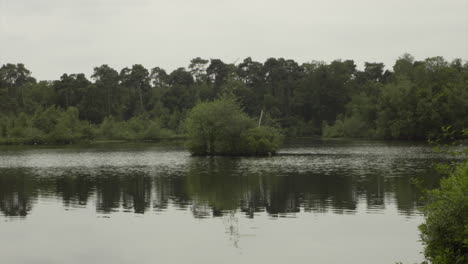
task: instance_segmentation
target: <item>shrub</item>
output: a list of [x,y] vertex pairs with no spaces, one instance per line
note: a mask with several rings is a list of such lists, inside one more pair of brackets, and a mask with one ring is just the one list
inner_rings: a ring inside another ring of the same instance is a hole
[[58,143],[73,143],[79,141],[93,139],[95,134],[92,126],[86,121],[79,120],[77,108],[71,107],[65,111],[55,107],[50,107],[44,110],[40,109],[33,115],[29,115],[22,113],[16,117],[3,118],[0,125],[1,139],[0,143],[13,144],[35,144]]
[[155,140],[169,138],[173,137],[173,134],[171,130],[167,129],[161,127],[159,122],[157,121],[149,121],[142,134],[141,139],[150,140]]
[[363,137],[368,138],[372,136],[371,130],[369,127],[368,123],[364,120],[358,115],[353,115],[353,116],[345,118],[343,125],[344,135],[347,137],[357,138],[361,138]]
[[159,121],[150,119],[144,116],[134,117],[127,121],[116,121],[113,117],[105,118],[103,122],[100,127],[100,134],[101,138],[105,139],[116,140],[156,140],[169,138],[173,136],[173,132],[170,130],[161,127]]
[[275,129],[270,127],[258,127],[246,130],[242,135],[242,139],[244,147],[243,152],[249,154],[259,155],[263,155],[274,154],[278,148],[279,148],[283,138],[281,134]]
[[322,135],[327,138],[334,138],[343,137],[344,135],[344,125],[342,120],[338,119],[337,119],[334,125],[330,126],[328,124],[326,121],[323,121],[322,126]]
[[422,241],[425,246],[424,254],[429,261],[434,264],[447,264],[466,263],[468,260],[468,161],[463,164],[459,165],[449,177],[441,180],[441,188],[430,191],[427,198],[427,203],[423,209],[426,217],[425,222],[420,227]]
[[190,112],[185,122],[185,126],[188,133],[188,138],[187,145],[190,152],[194,155],[262,155],[276,152],[280,142],[280,136],[276,137],[274,135],[279,134],[270,128],[265,127],[254,129],[256,122],[242,111],[239,105],[234,99],[225,97],[214,101],[201,103],[195,106]]

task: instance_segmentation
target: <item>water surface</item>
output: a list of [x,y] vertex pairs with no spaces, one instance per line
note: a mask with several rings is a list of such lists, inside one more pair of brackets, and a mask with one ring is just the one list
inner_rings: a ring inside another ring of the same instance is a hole
[[421,191],[411,182],[417,179],[426,186],[433,186],[437,181],[432,168],[434,163],[446,160],[444,156],[433,153],[430,146],[420,143],[334,140],[330,141],[302,140],[287,143],[276,157],[191,157],[179,144],[163,143],[106,144],[66,146],[30,146],[0,147],[0,248],[3,263],[217,263],[281,263],[292,261],[314,263],[414,263],[422,260],[417,226],[423,221],[418,209],[421,205]]

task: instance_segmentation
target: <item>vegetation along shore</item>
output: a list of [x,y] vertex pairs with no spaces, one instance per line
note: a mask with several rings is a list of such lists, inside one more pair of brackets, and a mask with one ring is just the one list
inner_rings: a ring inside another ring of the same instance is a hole
[[[299,64],[293,60],[270,58],[263,63],[247,58],[237,64],[229,64],[217,59],[193,58],[187,68],[179,68],[169,73],[158,67],[148,69],[138,64],[118,71],[105,64],[95,68],[89,80],[83,73],[64,74],[57,80],[39,82],[23,64],[4,64],[0,69],[0,144],[66,144],[85,141],[108,140],[159,140],[190,135],[186,125],[210,102],[219,105],[219,109],[232,107],[220,97],[228,95],[235,99],[240,114],[239,125],[250,131],[250,138],[257,138],[259,134],[270,133],[271,140],[263,142],[264,147],[270,143],[275,145],[281,135],[288,137],[313,136],[388,139],[424,139],[439,136],[441,127],[450,125],[455,130],[461,131],[468,122],[468,63],[458,59],[449,62],[440,56],[417,61],[409,54],[405,54],[396,61],[392,68],[386,69],[383,63],[366,63],[361,71],[352,60],[336,60],[329,63],[315,62]],[[260,118],[263,127],[273,128],[269,133],[263,128],[255,128]],[[236,153],[244,152],[237,148]],[[212,152],[207,149],[201,152]]]

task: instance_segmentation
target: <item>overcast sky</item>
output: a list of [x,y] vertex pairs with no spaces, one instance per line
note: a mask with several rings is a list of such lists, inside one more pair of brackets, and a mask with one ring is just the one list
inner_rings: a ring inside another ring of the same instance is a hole
[[95,65],[108,64],[118,70],[126,66],[141,64],[149,68],[157,66],[170,70],[181,66],[186,67],[193,57],[219,58],[228,63],[250,56],[254,59],[263,62],[270,57],[281,57],[293,59],[301,63],[316,60],[353,59],[360,68],[364,62],[384,62],[390,69],[398,57],[407,52],[419,59],[435,56],[443,56],[450,60],[457,58],[468,59],[468,0],[257,0],[0,0],[0,63],[24,63],[37,79],[58,79],[62,73],[86,73],[88,77]]

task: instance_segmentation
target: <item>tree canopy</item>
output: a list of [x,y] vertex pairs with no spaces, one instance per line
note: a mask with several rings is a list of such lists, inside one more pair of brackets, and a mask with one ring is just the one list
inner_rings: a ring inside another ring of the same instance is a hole
[[[0,67],[0,116],[2,131],[0,140],[8,140],[14,137],[21,118],[31,119],[52,107],[61,112],[66,112],[69,107],[77,111],[79,120],[86,122],[93,127],[100,127],[106,119],[125,123],[133,118],[153,120],[161,127],[179,134],[184,133],[183,122],[193,107],[200,102],[214,101],[226,92],[235,95],[247,115],[257,117],[263,110],[265,118],[278,126],[288,137],[318,135],[338,137],[355,137],[393,139],[424,139],[438,135],[441,127],[450,125],[460,132],[468,123],[468,63],[458,59],[449,62],[440,56],[418,61],[407,53],[396,61],[392,68],[386,68],[382,62],[366,62],[362,70],[351,60],[336,60],[329,63],[313,61],[301,64],[289,59],[271,57],[262,63],[248,57],[236,64],[224,62],[218,59],[193,58],[186,69],[182,67],[169,72],[159,67],[148,69],[139,64],[119,70],[104,64],[95,68],[89,80],[83,73],[65,73],[56,81],[39,81],[32,77],[32,72],[22,64],[7,63]],[[32,129],[33,123],[28,123],[28,129]]]

